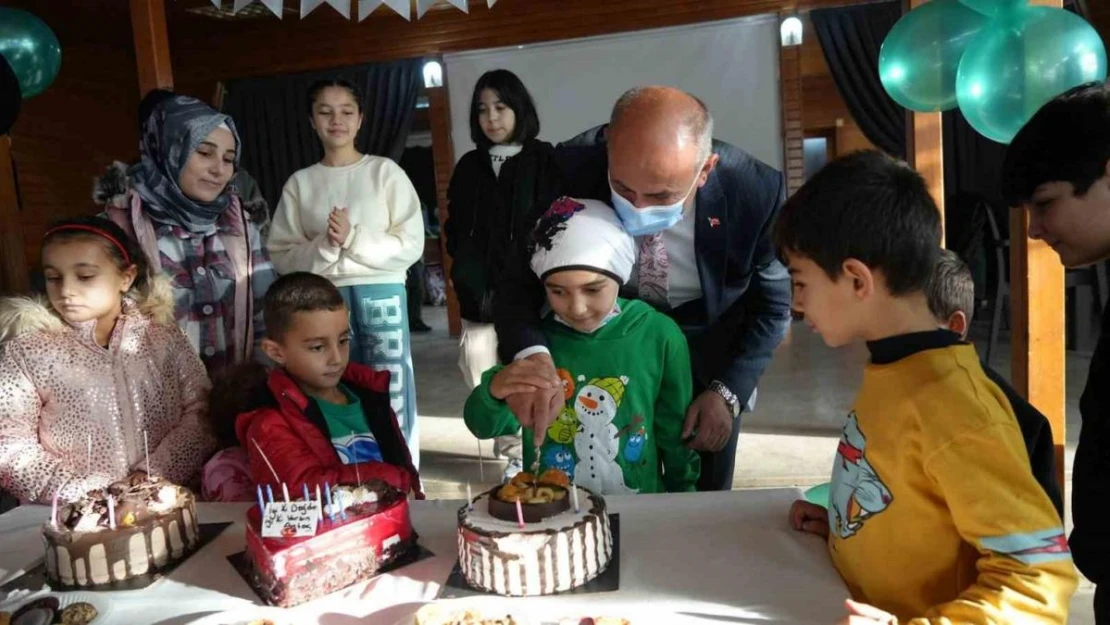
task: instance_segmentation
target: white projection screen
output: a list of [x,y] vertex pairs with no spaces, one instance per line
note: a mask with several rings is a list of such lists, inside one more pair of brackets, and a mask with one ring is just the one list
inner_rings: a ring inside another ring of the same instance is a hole
[[541,120],[541,138],[556,144],[584,130],[607,121],[613,103],[626,89],[645,84],[665,84],[685,89],[705,101],[715,117],[715,137],[738,146],[779,170],[782,163],[778,70],[780,41],[777,20],[772,14],[732,20],[517,47],[480,50],[444,56],[451,107],[454,151],[456,160],[474,147],[469,131],[469,104],[474,85],[483,72],[501,67],[517,73],[534,97]]

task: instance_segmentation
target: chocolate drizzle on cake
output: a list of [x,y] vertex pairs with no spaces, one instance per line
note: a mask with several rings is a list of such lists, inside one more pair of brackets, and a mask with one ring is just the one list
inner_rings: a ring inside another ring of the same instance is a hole
[[[87,497],[63,507],[58,527],[48,524],[43,529],[46,552],[47,579],[56,587],[90,587],[107,585],[141,575],[152,574],[183,558],[198,545],[200,536],[193,495],[186,489],[162,481],[144,482],[139,483],[117,482],[106,489],[91,491]],[[116,500],[116,529],[110,529],[107,517],[107,496]]]
[[587,495],[588,509],[578,513],[568,512],[519,530],[512,525],[482,515],[481,500],[492,493],[485,493],[477,498],[474,513],[465,506],[459,510],[459,561],[464,575],[472,586],[500,594],[519,596],[550,594],[567,590],[587,582],[606,570],[612,553],[611,537],[604,500],[584,489],[579,489]]

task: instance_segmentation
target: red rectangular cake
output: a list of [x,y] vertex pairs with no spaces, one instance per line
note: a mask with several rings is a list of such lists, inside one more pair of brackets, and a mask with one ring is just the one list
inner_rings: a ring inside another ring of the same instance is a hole
[[[260,510],[254,506],[248,511],[246,539],[247,555],[253,566],[253,581],[262,598],[271,604],[283,607],[294,606],[333,592],[373,576],[412,547],[416,538],[411,522],[408,502],[403,494],[383,484],[375,489],[376,501],[361,501],[345,507],[346,520],[336,516],[333,523],[326,514],[315,536],[296,538],[262,538]],[[334,496],[337,501],[351,499],[341,494],[343,487],[336,487]]]

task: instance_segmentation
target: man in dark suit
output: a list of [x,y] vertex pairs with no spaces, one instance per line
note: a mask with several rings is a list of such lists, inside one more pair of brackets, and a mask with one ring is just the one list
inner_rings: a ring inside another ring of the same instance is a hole
[[[733,146],[712,140],[712,118],[702,101],[680,90],[664,87],[642,87],[627,92],[616,102],[609,125],[593,129],[558,146],[556,157],[562,173],[561,195],[602,200],[614,206],[627,230],[638,239],[637,269],[621,296],[644,299],[672,317],[683,329],[690,346],[696,395],[687,413],[683,434],[691,448],[701,451],[702,469],[699,490],[731,490],[740,414],[754,405],[758,380],[788,327],[791,299],[790,280],[771,243],[771,228],[785,194],[782,174]],[[515,262],[499,286],[495,315],[501,361],[507,363],[519,392],[506,400],[523,426],[533,429],[540,439],[562,405],[562,388],[538,325],[544,300],[543,288],[523,257]]]

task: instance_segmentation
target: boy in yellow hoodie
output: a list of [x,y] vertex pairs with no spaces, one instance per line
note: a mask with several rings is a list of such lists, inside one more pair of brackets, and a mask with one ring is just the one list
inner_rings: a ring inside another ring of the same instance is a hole
[[984,373],[973,347],[937,325],[924,293],[939,252],[940,216],[921,177],[903,164],[877,152],[859,152],[829,164],[783,205],[776,228],[776,242],[793,278],[794,307],[832,348],[864,340],[872,356],[839,444],[833,470],[828,508],[798,501],[789,510],[792,527],[827,537],[831,558],[853,595],[842,623],[1066,623],[1069,600],[1078,582],[1060,517],[1032,474],[1022,436],[1006,396]]

